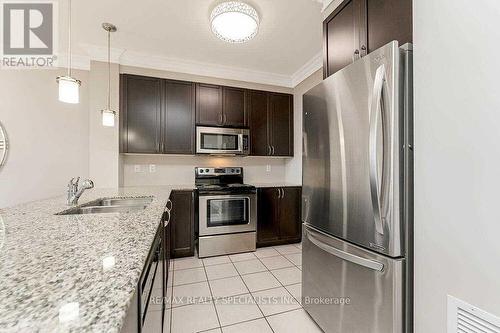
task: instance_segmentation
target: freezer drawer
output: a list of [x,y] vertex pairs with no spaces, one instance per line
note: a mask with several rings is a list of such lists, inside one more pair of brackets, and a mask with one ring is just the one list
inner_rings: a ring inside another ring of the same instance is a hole
[[307,224],[303,230],[303,252],[302,287],[303,305],[306,310],[326,333],[400,333],[404,331],[404,259],[391,259],[353,245],[318,231]]

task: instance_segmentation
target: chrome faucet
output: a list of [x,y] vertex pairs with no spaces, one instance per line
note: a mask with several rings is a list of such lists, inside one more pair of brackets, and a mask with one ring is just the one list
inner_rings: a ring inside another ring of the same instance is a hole
[[80,177],[76,177],[71,179],[68,184],[67,200],[67,204],[70,205],[76,205],[78,202],[78,200],[83,193],[86,189],[90,189],[94,187],[94,184],[92,180],[88,179],[83,181],[80,188],[78,188],[78,184],[80,179]]

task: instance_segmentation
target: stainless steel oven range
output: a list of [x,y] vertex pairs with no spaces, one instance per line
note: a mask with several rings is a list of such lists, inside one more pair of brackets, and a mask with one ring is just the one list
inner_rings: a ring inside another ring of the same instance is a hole
[[198,193],[199,236],[198,243],[198,253],[200,258],[226,254],[256,251],[256,232],[257,212],[256,187],[243,184],[243,171],[242,167],[206,168],[196,167],[195,172],[195,182]]

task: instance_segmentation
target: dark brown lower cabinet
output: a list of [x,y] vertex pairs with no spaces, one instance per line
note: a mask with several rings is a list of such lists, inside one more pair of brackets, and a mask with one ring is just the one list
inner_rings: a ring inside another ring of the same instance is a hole
[[302,226],[301,217],[301,187],[271,187],[267,188],[258,188],[258,211],[257,234],[257,246],[260,247],[277,245],[300,242]]
[[195,232],[194,228],[195,224],[195,195],[193,190],[176,190],[171,193],[170,199],[172,202],[172,206],[170,223],[171,227],[171,250],[172,258],[176,258],[190,256],[194,256],[195,240]]

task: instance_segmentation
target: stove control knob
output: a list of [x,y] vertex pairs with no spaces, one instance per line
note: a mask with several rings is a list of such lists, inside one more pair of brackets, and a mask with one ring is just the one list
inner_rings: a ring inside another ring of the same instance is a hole
[[231,169],[231,173],[235,173],[235,169]]
[[205,173],[206,171],[208,174],[209,170],[210,169],[205,169]]
[[204,171],[205,170],[201,169],[200,168],[199,173],[203,173]]

